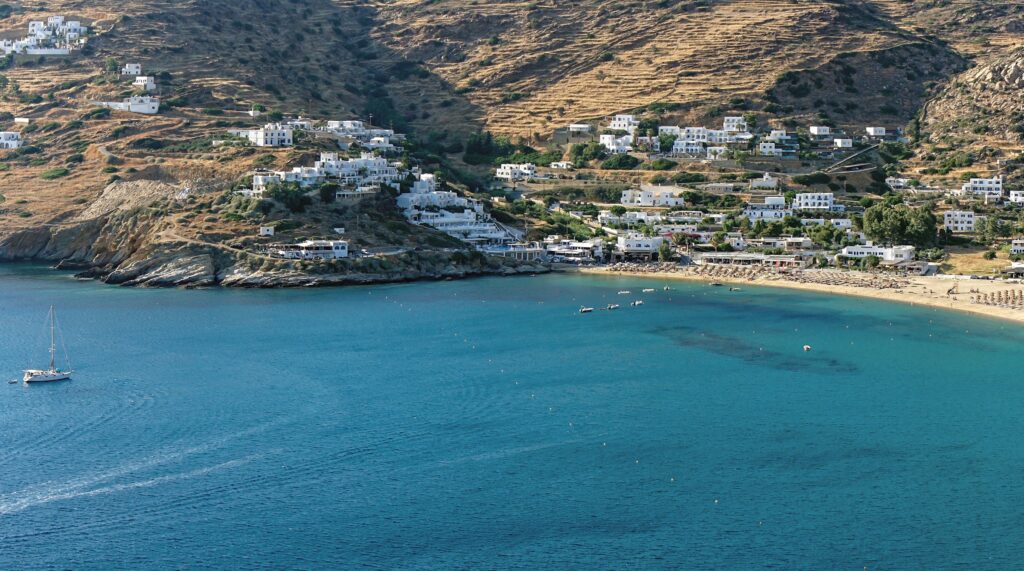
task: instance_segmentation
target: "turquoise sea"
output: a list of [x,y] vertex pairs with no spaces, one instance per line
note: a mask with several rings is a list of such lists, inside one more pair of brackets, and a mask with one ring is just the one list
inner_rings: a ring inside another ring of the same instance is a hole
[[[924,308],[763,288],[738,291],[687,283],[564,275],[312,290],[141,290],[75,281],[65,274],[27,266],[0,266],[0,378],[19,379],[21,368],[46,364],[46,309],[56,303],[76,375],[71,382],[41,386],[0,383],[0,569],[852,569],[1008,569],[1024,567],[1024,377],[1021,367],[1024,327]],[[624,308],[581,315],[578,306],[612,303]]]

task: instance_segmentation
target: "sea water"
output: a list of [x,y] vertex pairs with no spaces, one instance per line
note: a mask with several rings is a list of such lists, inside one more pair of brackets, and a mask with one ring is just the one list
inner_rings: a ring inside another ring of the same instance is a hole
[[[605,569],[1008,569],[1024,565],[1024,375],[1020,372],[1024,328],[1011,323],[871,300],[750,287],[738,291],[682,282],[564,275],[306,290],[135,290],[73,280],[65,274],[33,267],[0,266],[0,374],[5,381],[48,362],[47,309],[54,303],[75,375],[69,382],[44,385],[0,384],[0,567],[5,569],[346,568]],[[580,315],[581,304],[599,309]]]

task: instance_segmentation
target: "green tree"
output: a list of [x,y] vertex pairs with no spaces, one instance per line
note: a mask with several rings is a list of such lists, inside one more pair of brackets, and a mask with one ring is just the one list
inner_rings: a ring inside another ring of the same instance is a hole
[[668,262],[674,260],[674,254],[673,250],[667,241],[663,241],[659,247],[658,254],[659,260],[663,262]]

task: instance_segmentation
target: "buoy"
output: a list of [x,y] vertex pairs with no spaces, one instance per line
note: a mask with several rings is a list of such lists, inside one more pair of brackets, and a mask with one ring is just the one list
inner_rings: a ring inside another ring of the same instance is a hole
[[811,351],[812,349],[813,348],[809,345],[804,345],[803,348],[804,351],[807,352]]

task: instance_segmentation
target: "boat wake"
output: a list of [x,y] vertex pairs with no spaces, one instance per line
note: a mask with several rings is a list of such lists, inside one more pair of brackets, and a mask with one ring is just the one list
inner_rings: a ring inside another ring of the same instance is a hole
[[16,513],[35,506],[53,502],[114,493],[142,488],[157,486],[165,483],[195,478],[246,464],[263,457],[265,454],[254,454],[249,456],[186,472],[156,477],[140,481],[111,485],[87,490],[67,491],[55,490],[51,493],[34,494],[28,497],[10,501],[0,501],[0,515],[6,515]]

